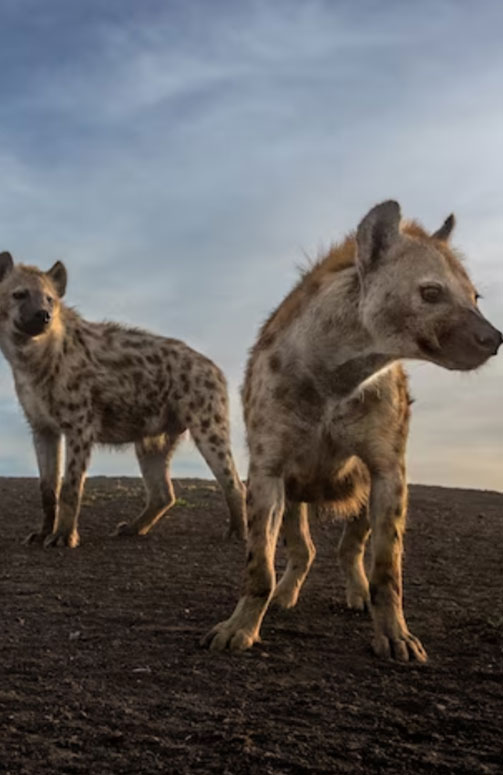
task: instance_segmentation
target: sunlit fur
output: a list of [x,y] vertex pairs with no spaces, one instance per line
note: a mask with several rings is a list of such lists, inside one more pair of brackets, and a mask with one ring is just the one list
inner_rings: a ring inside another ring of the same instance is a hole
[[[497,351],[502,337],[477,310],[476,295],[464,266],[447,243],[455,221],[452,215],[432,237],[415,222],[401,223],[398,203],[390,201],[372,208],[355,231],[310,268],[264,324],[249,357],[242,394],[250,455],[248,486],[248,560],[244,592],[233,615],[209,632],[206,641],[213,648],[245,649],[258,639],[261,622],[272,596],[284,607],[293,606],[316,553],[309,533],[306,504],[324,505],[347,519],[338,554],[345,575],[347,603],[354,608],[371,607],[374,623],[374,649],[378,655],[424,661],[426,654],[419,640],[409,632],[402,611],[401,557],[407,505],[405,457],[410,401],[401,358],[421,358],[449,368],[472,369],[480,365]],[[289,557],[287,568],[277,587],[275,582],[274,551],[282,518]],[[363,551],[372,526],[373,563],[369,585],[363,566]]]
[[[32,267],[13,265],[8,253],[0,255],[0,345],[12,368],[17,394],[32,430],[39,466],[44,517],[40,530],[30,536],[29,540],[44,541],[47,546],[58,544],[76,546],[79,540],[77,525],[82,487],[92,448],[95,443],[116,445],[134,443],[147,492],[146,508],[133,523],[118,525],[119,534],[145,534],[175,502],[169,472],[169,462],[178,440],[187,429],[224,490],[231,516],[230,531],[244,537],[246,529],[245,519],[244,488],[237,474],[230,448],[227,392],[225,378],[214,363],[182,342],[109,322],[99,323],[89,322],[62,302],[59,293],[66,283],[66,272],[60,262],[46,273]],[[66,461],[62,487],[60,480],[61,444],[64,436],[66,443]],[[31,335],[37,314],[46,327],[37,335]]]

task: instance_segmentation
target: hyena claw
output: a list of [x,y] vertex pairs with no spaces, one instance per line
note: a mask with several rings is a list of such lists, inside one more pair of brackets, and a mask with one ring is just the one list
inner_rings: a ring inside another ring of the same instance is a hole
[[44,541],[44,548],[61,547],[76,548],[80,542],[79,534],[73,531],[69,533],[61,531],[58,531],[47,536]]
[[228,540],[246,541],[247,536],[247,532],[245,528],[240,524],[236,526],[231,523],[225,533],[225,538]]
[[252,634],[243,629],[235,629],[229,625],[227,620],[218,624],[209,631],[200,641],[201,646],[213,651],[222,651],[226,650],[235,651],[243,651],[249,649],[253,644],[259,640],[259,637]]
[[113,537],[121,537],[119,536],[129,537],[138,536],[138,531],[129,522],[124,521],[119,523],[118,523],[115,529],[112,534]]
[[365,612],[370,612],[370,600],[368,592],[366,594],[362,592],[357,592],[353,590],[347,590],[346,595],[346,600],[347,608],[354,611]]
[[23,545],[28,545],[37,544],[42,545],[46,539],[48,534],[44,532],[35,531],[28,534],[23,540]]
[[404,662],[415,661],[424,664],[427,660],[427,653],[418,638],[409,633],[405,634],[394,638],[389,638],[383,634],[374,636],[372,643],[372,647],[375,655],[379,657]]

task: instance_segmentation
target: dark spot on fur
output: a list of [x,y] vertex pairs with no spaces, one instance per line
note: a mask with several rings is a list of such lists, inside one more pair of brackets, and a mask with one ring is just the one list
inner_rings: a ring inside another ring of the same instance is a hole
[[273,344],[275,339],[275,333],[268,331],[264,332],[259,342],[259,346],[265,349],[269,347]]
[[276,372],[280,371],[281,367],[281,361],[280,357],[276,354],[272,354],[269,359],[269,364],[271,371]]
[[312,405],[318,405],[323,401],[312,379],[307,377],[296,383],[295,390],[295,395],[299,403],[306,403]]
[[[267,471],[270,476],[276,478],[281,476],[283,472],[283,464],[281,460],[276,460],[271,462],[269,466]],[[251,466],[250,469],[251,471]]]
[[256,415],[251,419],[250,424],[250,429],[253,430],[257,430],[263,423],[261,416]]
[[277,400],[283,402],[289,394],[289,390],[287,385],[282,383],[276,386],[273,391],[273,397]]

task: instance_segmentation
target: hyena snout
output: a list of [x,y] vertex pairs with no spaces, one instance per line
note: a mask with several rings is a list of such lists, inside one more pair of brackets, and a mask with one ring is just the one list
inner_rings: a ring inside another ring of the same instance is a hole
[[458,324],[441,339],[442,348],[453,364],[447,367],[465,370],[476,368],[484,363],[492,356],[496,355],[503,340],[501,332],[497,329],[477,311],[470,311]]
[[474,332],[474,339],[477,346],[482,350],[488,353],[489,356],[497,354],[499,348],[503,341],[503,334],[485,321],[486,324],[478,330]]
[[23,314],[17,324],[18,328],[24,333],[30,336],[37,336],[44,332],[48,327],[52,319],[52,313],[49,309],[39,308],[34,310],[32,309]]

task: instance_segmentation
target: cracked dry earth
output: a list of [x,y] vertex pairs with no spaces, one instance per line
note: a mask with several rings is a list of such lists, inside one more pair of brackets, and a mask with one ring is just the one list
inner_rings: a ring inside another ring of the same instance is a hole
[[[341,525],[325,522],[312,525],[318,556],[296,608],[290,611],[271,609],[263,627],[263,642],[242,655],[209,653],[198,646],[199,637],[216,622],[229,615],[236,601],[243,570],[244,547],[223,539],[226,515],[220,491],[211,481],[181,480],[175,483],[179,503],[146,539],[110,538],[116,522],[133,517],[142,502],[142,487],[138,479],[89,479],[81,519],[81,548],[70,550],[22,546],[22,540],[39,518],[37,483],[31,479],[1,479],[0,587],[2,618],[0,637],[0,773],[13,774],[203,773],[272,775],[338,773],[475,774],[502,773],[503,685],[503,611],[502,580],[503,494],[413,486],[405,558],[405,606],[411,630],[421,638],[431,658],[425,666],[379,662],[369,651],[370,625],[366,615],[345,611],[342,583],[334,558]],[[280,549],[278,563],[285,563]]]

